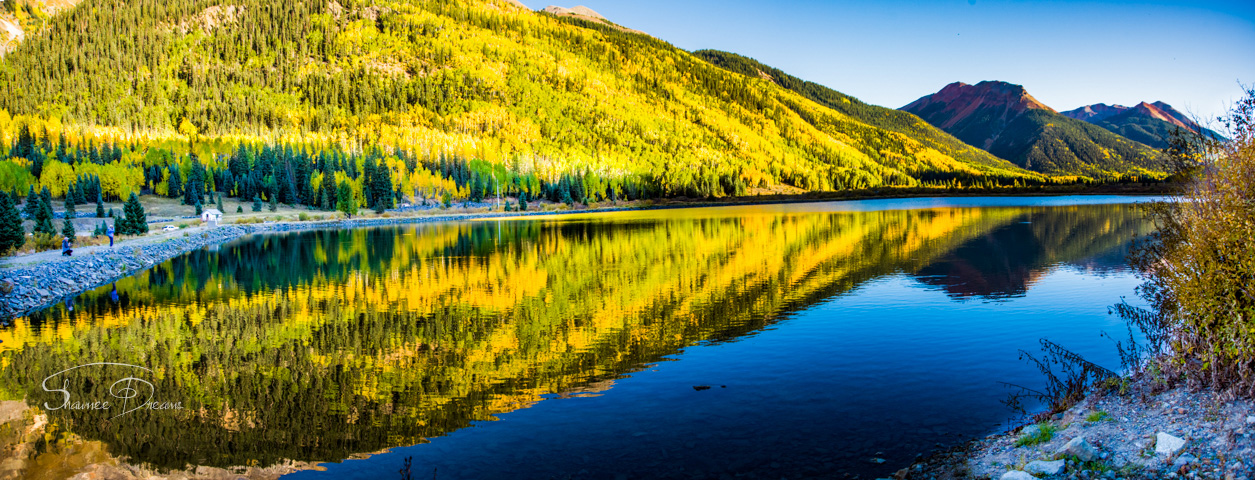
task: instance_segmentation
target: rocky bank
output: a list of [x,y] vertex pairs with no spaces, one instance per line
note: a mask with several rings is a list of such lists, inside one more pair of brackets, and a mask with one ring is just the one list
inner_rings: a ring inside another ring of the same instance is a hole
[[1077,405],[1040,423],[1022,426],[1006,433],[979,439],[955,450],[940,453],[896,473],[898,479],[950,479],[967,478],[1009,480],[1054,479],[1204,479],[1249,480],[1255,478],[1255,402],[1208,391],[1192,391],[1182,387],[1167,389],[1159,379],[1137,377],[1124,393],[1106,392],[1093,394]]

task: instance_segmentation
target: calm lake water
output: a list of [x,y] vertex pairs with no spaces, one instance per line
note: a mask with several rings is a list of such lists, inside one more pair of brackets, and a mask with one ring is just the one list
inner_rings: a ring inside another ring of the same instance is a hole
[[1112,369],[1120,367],[1114,345],[1102,332],[1124,339],[1127,327],[1106,308],[1133,293],[1138,281],[1124,264],[1129,242],[1150,229],[1133,197],[1088,196],[885,200],[671,210],[450,223],[251,237],[185,255],[56,307],[0,330],[0,393],[34,406],[63,399],[41,383],[51,374],[81,364],[112,362],[146,367],[148,372],[97,366],[64,372],[54,384],[76,399],[106,399],[115,379],[131,374],[152,384],[139,397],[183,406],[178,410],[53,410],[48,419],[65,431],[104,444],[110,454],[157,467],[265,465],[289,461],[328,462],[291,478],[396,478],[405,458],[412,457],[415,478],[463,478],[717,478],[740,474],[761,478],[884,476],[933,450],[1004,428],[1018,415],[1001,403],[1011,391],[1002,382],[1041,388],[1045,380],[1017,355],[1046,337]]

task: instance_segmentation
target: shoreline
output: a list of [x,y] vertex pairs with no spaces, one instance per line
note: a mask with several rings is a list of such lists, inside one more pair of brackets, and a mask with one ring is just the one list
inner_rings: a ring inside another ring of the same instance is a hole
[[[220,225],[216,228],[196,227],[190,231],[177,231],[183,235],[163,239],[161,234],[130,238],[112,247],[96,246],[83,248],[85,254],[64,258],[57,256],[48,257],[52,250],[5,259],[8,265],[0,266],[0,327],[15,318],[29,315],[54,306],[64,300],[146,270],[177,256],[205,247],[223,244],[245,236],[330,229],[350,229],[412,224],[451,222],[496,218],[500,219],[618,212],[699,208],[922,198],[1039,197],[1080,196],[1154,196],[1162,193],[1093,191],[1081,192],[1042,192],[1021,193],[964,192],[959,194],[937,195],[930,192],[894,192],[886,195],[812,194],[796,196],[746,197],[724,201],[697,201],[675,200],[659,203],[578,209],[419,215],[407,215],[384,217],[364,217],[332,220]],[[44,259],[21,263],[23,259],[43,255]]]
[[1161,377],[1139,375],[1128,379],[1124,391],[1095,391],[1062,413],[1038,416],[1047,418],[1039,423],[1023,425],[968,441],[957,447],[935,453],[896,472],[892,477],[898,480],[913,479],[946,480],[965,478],[1009,480],[1060,479],[1190,479],[1251,480],[1255,467],[1255,402],[1208,390],[1194,390]]

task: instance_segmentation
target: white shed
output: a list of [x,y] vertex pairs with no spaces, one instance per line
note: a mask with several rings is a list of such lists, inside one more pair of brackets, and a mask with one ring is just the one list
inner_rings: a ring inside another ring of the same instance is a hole
[[212,228],[217,226],[220,221],[222,216],[222,212],[216,209],[211,208],[202,212],[201,216],[201,220],[206,223]]

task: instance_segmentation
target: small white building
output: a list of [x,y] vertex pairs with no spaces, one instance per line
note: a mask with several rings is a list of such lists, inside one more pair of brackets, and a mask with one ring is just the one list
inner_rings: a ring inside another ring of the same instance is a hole
[[202,211],[201,218],[203,222],[207,223],[210,228],[214,228],[218,226],[222,216],[222,212],[216,209],[210,209]]

